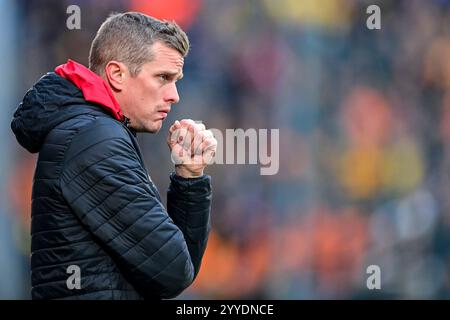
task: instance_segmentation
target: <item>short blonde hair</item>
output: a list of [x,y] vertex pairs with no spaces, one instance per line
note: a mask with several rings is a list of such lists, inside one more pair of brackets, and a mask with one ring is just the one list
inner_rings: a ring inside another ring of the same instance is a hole
[[185,58],[189,50],[189,41],[185,32],[174,22],[162,21],[144,14],[136,12],[127,12],[125,13],[113,14],[106,19],[100,27],[91,45],[89,56],[89,68],[94,72],[102,76],[105,68],[109,61],[114,60],[122,62],[128,67],[132,76],[136,76],[139,72],[143,64],[152,60],[153,56],[151,51],[151,47],[154,43],[159,41],[176,50]]

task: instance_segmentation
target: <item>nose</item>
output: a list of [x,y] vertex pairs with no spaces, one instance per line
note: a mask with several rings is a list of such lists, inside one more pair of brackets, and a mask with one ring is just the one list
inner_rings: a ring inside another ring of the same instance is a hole
[[169,85],[165,94],[164,100],[169,103],[174,104],[178,103],[180,99],[178,93],[177,88],[175,83],[173,83]]

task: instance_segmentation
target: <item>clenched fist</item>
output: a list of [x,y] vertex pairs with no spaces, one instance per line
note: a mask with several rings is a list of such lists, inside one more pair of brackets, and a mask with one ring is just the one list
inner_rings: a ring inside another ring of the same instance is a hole
[[172,161],[175,163],[175,170],[177,175],[187,178],[199,177],[203,175],[204,168],[209,164],[211,164],[215,155],[217,147],[217,141],[210,130],[206,130],[205,125],[201,123],[196,123],[190,119],[184,119],[180,121],[176,120],[169,130],[167,141],[171,154]]

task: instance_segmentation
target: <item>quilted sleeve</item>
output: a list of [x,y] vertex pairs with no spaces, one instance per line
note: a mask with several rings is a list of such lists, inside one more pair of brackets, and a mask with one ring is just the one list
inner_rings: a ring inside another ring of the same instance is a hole
[[[193,282],[195,272],[190,250],[183,233],[170,217],[150,186],[148,177],[126,131],[121,127],[107,123],[93,126],[77,134],[66,153],[63,171],[61,175],[61,189],[67,202],[74,213],[116,263],[133,286],[145,297],[171,298],[179,294]],[[194,250],[194,256],[198,253]]]
[[211,177],[206,175],[198,178],[189,179],[180,177],[173,173],[170,177],[171,182],[167,194],[167,206],[169,214],[175,223],[179,226],[183,233],[191,256],[194,268],[194,279],[199,271],[203,255],[206,248],[207,241],[211,226],[210,223],[210,217],[212,193],[211,188]]

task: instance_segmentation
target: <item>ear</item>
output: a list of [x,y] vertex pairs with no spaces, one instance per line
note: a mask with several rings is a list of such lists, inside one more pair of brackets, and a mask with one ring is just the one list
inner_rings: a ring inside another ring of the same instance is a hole
[[105,77],[113,91],[122,91],[124,86],[124,83],[128,70],[126,66],[123,63],[115,61],[109,61],[105,68]]

